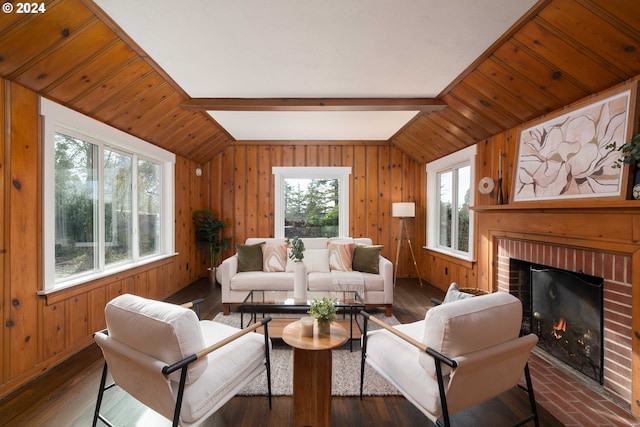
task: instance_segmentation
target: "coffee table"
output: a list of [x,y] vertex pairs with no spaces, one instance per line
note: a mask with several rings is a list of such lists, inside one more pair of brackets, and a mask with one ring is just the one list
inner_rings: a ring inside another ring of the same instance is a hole
[[335,322],[331,324],[331,331],[329,335],[316,334],[312,337],[304,337],[301,333],[301,321],[296,321],[289,324],[283,329],[282,338],[286,343],[293,347],[293,416],[294,426],[331,426],[331,420],[332,349],[340,346],[345,343],[348,338],[347,331],[339,324]]
[[[307,291],[307,298],[300,300],[296,300],[293,295],[293,291],[269,290],[250,290],[240,306],[241,328],[245,327],[257,320],[257,313],[261,312],[263,317],[268,313],[282,312],[287,313],[304,313],[309,310],[310,302],[315,298],[329,297],[334,300],[338,309],[339,316],[342,315],[342,319],[335,320],[349,332],[350,351],[352,350],[353,340],[361,338],[362,326],[357,317],[361,310],[365,310],[365,304],[357,291]],[[297,318],[272,318],[269,327],[269,335],[273,338],[282,338],[282,330],[288,324],[298,320]],[[245,314],[249,315],[247,323],[245,325]]]

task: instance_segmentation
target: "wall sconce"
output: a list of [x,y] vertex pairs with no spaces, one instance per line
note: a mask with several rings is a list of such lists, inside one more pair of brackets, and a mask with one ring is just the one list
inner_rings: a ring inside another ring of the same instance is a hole
[[195,170],[195,172],[196,176],[200,177],[202,174],[202,169],[199,167],[198,166]]

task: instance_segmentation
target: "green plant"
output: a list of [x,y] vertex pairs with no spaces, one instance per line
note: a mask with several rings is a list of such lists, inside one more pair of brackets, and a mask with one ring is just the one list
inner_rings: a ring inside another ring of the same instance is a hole
[[634,163],[640,168],[640,134],[636,134],[632,136],[630,141],[625,143],[618,147],[616,142],[612,142],[605,147],[613,151],[615,150],[620,152],[621,156],[612,167],[616,168],[620,168],[625,164],[630,164]]
[[304,257],[304,252],[305,248],[304,243],[297,235],[291,239],[287,238],[285,241],[291,248],[290,255],[289,253],[289,258],[295,261],[301,261]]
[[222,251],[230,247],[230,238],[221,238],[221,231],[226,225],[223,221],[219,220],[213,212],[206,210],[198,210],[193,212],[193,220],[195,228],[195,234],[197,242],[208,245],[209,251],[209,258],[210,268],[218,267],[220,260]]
[[337,308],[334,302],[331,298],[326,297],[318,298],[317,297],[312,300],[310,304],[310,308],[308,312],[312,317],[316,318],[319,324],[324,324],[333,322],[336,318],[337,314]]

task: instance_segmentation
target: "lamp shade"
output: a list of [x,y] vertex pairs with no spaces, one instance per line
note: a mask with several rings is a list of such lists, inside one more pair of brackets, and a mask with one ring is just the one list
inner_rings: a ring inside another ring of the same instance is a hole
[[399,202],[392,204],[392,217],[415,217],[415,202]]

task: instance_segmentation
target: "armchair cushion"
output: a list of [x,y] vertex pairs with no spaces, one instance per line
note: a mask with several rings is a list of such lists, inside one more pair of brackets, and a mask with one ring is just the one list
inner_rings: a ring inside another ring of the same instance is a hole
[[[215,366],[215,369],[208,369],[193,383],[189,384],[182,403],[181,417],[186,422],[194,422],[203,417],[209,412],[217,410],[232,396],[238,393],[243,387],[263,370],[265,359],[265,346],[264,335],[257,333],[249,333],[208,354],[206,358],[209,362],[210,367]],[[237,328],[208,320],[202,320],[200,324],[206,347],[221,341],[239,331]]]
[[[197,316],[192,310],[173,304],[152,300],[129,294],[124,294],[112,300],[106,305],[105,312],[106,322],[110,337],[120,342],[167,364],[172,364],[200,351],[205,347]],[[187,384],[195,381],[207,367],[207,359],[202,359],[190,365],[187,376]],[[180,380],[180,372],[175,372],[170,375],[171,380],[176,381]]]
[[[421,341],[429,347],[451,358],[488,348],[518,337],[520,333],[522,313],[522,304],[517,298],[505,292],[497,292],[490,294],[461,300],[431,308],[426,314],[424,324],[424,334]],[[431,375],[435,375],[435,368],[433,358],[426,354],[422,353],[418,355],[420,365]],[[443,375],[447,375],[451,372],[449,366],[443,365]]]
[[[366,361],[380,374],[388,381],[402,392],[409,401],[421,407],[425,406],[429,412],[434,413],[438,411],[439,393],[436,375],[431,375],[416,362],[420,350],[398,337],[383,330],[368,331],[368,339],[370,344],[367,348]],[[412,323],[397,325],[393,328],[419,341],[423,335],[424,321],[423,320]]]

